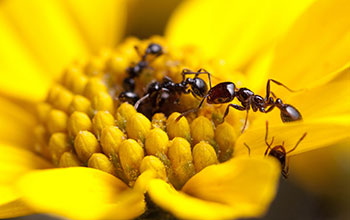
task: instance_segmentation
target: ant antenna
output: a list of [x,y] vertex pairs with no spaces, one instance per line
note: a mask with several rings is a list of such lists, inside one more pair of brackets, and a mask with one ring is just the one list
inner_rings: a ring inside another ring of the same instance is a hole
[[250,157],[250,151],[251,153],[250,147],[245,143],[243,143],[248,150],[248,154]]
[[293,148],[287,152],[285,153],[287,154],[295,150],[302,140],[306,137],[307,133],[308,132],[305,132],[302,137],[301,137]]
[[[287,89],[288,91],[293,92],[302,91],[300,90],[293,90],[288,87],[280,82],[277,81],[273,79],[268,79],[268,80],[266,88],[266,95],[265,100],[269,99],[267,98],[270,97],[270,82],[274,82],[274,83]],[[274,93],[273,96],[275,96]]]
[[248,109],[246,112],[246,116],[244,125],[241,131],[241,133],[243,133],[246,127],[248,118],[248,111],[249,113]]
[[149,94],[147,94],[141,98],[135,103],[134,108],[137,110],[139,106],[143,101],[149,97]]
[[269,144],[267,140],[268,138],[268,121],[266,121],[266,127],[265,142],[267,146],[268,146],[264,154],[266,156],[268,152],[271,148],[271,144],[272,145],[274,141],[274,137],[272,137],[272,140],[270,144]]

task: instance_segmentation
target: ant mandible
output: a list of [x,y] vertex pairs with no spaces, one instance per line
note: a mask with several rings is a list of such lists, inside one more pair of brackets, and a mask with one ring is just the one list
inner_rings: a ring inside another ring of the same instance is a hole
[[[209,72],[202,68],[195,72],[188,69],[183,69],[182,73],[182,81],[178,83],[173,82],[169,77],[164,77],[162,82],[152,82],[148,87],[146,92],[144,96],[135,103],[134,108],[138,109],[139,105],[145,101],[146,99],[150,99],[152,103],[152,109],[157,112],[165,100],[175,100],[174,103],[177,103],[181,94],[187,94],[191,93],[195,98],[202,98],[208,93],[208,88],[206,82],[202,79],[198,77],[200,74],[204,74],[208,75],[209,81],[211,81]],[[186,75],[190,74],[195,74],[194,78],[186,78]]]
[[288,151],[287,152],[284,146],[284,140],[281,145],[277,145],[273,147],[270,146],[273,144],[274,138],[273,136],[270,144],[267,140],[268,138],[268,121],[266,121],[266,127],[265,142],[267,146],[267,148],[264,154],[266,156],[270,156],[274,157],[279,160],[280,164],[281,162],[282,171],[282,175],[285,179],[288,177],[289,165],[288,167],[287,155],[295,150],[302,140],[306,137],[307,134],[306,131],[298,141],[294,147]]
[[280,98],[275,99],[269,95],[275,96],[270,90],[270,81],[278,85],[283,87],[292,92],[296,92],[283,84],[277,81],[272,79],[268,79],[266,90],[266,94],[265,98],[259,95],[254,94],[252,91],[247,88],[242,88],[238,89],[233,82],[223,82],[211,87],[207,94],[204,97],[197,108],[188,111],[181,114],[177,119],[177,120],[191,112],[198,111],[206,99],[208,104],[222,104],[231,102],[236,96],[241,105],[233,104],[229,104],[226,109],[224,115],[223,120],[227,116],[229,112],[229,108],[232,107],[240,111],[246,111],[246,117],[244,125],[241,132],[243,133],[247,124],[248,114],[250,107],[254,112],[259,111],[263,113],[268,113],[275,107],[279,108],[281,113],[281,118],[283,122],[289,122],[293,121],[302,120],[301,113],[293,106],[288,104],[284,104]]
[[151,55],[155,58],[163,54],[164,52],[162,46],[158,44],[154,43],[150,43],[146,49],[144,55],[140,55],[140,53],[137,46],[135,46],[135,48],[138,53],[141,57],[141,60],[135,65],[127,68],[126,71],[127,72],[129,76],[123,80],[123,87],[124,91],[120,93],[118,99],[124,102],[135,103],[138,99],[139,101],[139,96],[134,92],[135,86],[135,80],[134,78],[139,76],[146,67],[148,67],[149,63],[147,59],[148,56]]

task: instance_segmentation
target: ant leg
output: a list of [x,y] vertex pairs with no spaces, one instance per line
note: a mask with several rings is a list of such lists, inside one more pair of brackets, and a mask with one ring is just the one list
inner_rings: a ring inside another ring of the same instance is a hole
[[182,71],[183,81],[185,80],[185,75],[187,75],[194,74],[195,76],[195,78],[199,76],[198,75],[202,74],[206,74],[208,77],[210,90],[212,88],[211,81],[211,74],[204,69],[203,68],[201,69],[197,72],[194,72],[188,69],[185,69]]
[[274,109],[275,105],[273,105],[271,106],[266,110],[262,112],[267,113],[268,113]]
[[250,147],[245,143],[243,143],[248,150],[248,154],[250,157],[250,151],[251,153]]
[[[268,79],[267,85],[266,88],[266,94],[265,101],[267,101],[270,96],[270,82],[274,82],[276,84],[285,88],[291,92],[298,92],[295,90],[293,90],[288,87],[285,85],[277,81],[272,79]],[[274,93],[273,96],[275,97]]]
[[306,137],[307,133],[305,132],[302,137],[301,137],[293,148],[287,152],[285,153],[287,154],[295,150],[302,140]]
[[184,116],[188,115],[190,113],[198,111],[201,107],[204,102],[204,100],[209,96],[207,95],[205,96],[204,97],[197,108],[191,109],[182,113],[181,115],[176,118],[176,122],[178,121]]
[[146,54],[142,55],[138,46],[134,46],[134,48],[139,56],[143,59],[141,60],[144,61],[146,57]]
[[182,81],[185,81],[185,75],[188,74],[194,74],[194,72],[189,69],[185,68],[184,68],[181,73],[182,75],[182,79],[183,77]]
[[137,110],[140,104],[150,96],[150,94],[147,94],[141,98],[134,104],[134,108]]
[[247,124],[248,115],[249,109],[245,108],[245,107],[234,104],[229,104],[226,109],[225,112],[223,119],[224,120],[226,116],[227,116],[229,112],[229,108],[232,107],[240,111],[244,111],[245,110],[247,111],[244,125],[241,131],[241,133],[243,133]]
[[202,68],[198,70],[196,75],[194,76],[196,77],[200,74],[207,74],[209,81],[210,90],[212,88],[211,79],[211,75],[208,71],[203,68]]
[[229,111],[229,107],[232,107],[240,111],[248,110],[245,108],[245,107],[237,105],[238,104],[229,104],[226,108],[223,119],[226,119],[224,118],[228,115]]

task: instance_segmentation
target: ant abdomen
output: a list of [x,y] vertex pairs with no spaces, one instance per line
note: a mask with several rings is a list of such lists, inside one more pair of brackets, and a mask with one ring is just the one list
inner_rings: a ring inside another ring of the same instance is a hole
[[291,122],[295,121],[302,120],[302,116],[300,112],[294,107],[292,105],[286,104],[282,104],[284,105],[280,107],[281,114],[281,118],[283,122]]
[[229,102],[233,100],[235,96],[235,84],[231,82],[224,82],[218,84],[209,90],[207,97],[207,103],[212,104],[221,104]]

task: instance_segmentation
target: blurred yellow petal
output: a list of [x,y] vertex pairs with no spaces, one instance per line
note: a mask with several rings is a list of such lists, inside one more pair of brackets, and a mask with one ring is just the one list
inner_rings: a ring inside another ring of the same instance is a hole
[[[294,146],[306,131],[307,135],[297,148],[288,155],[293,155],[332,145],[350,138],[349,128],[350,130],[350,114],[344,115],[336,115],[332,117],[324,117],[319,119],[307,120],[300,122],[290,123],[275,125],[270,123],[268,133],[269,143],[274,136],[274,142],[273,146],[280,145],[284,142],[284,146],[287,151],[294,147]],[[243,144],[244,143],[248,144],[251,149],[252,154],[256,154],[263,155],[267,147],[264,140],[266,131],[265,127],[265,123],[260,120],[260,127],[255,129],[248,129],[241,135],[237,141],[234,155],[248,154],[247,149]]]
[[[9,204],[17,199],[21,196],[13,187],[13,183],[24,174],[34,169],[50,168],[52,165],[40,157],[29,151],[23,149],[1,144],[0,147],[0,196],[0,216],[5,216],[9,215],[13,212],[20,211],[20,207],[14,207]],[[15,201],[14,204],[18,204]],[[19,205],[23,203],[18,203]],[[15,209],[12,211],[10,210]]]
[[288,103],[292,103],[298,106],[298,110],[302,113],[304,119],[315,118],[337,115],[348,113],[350,113],[350,80],[342,80],[322,85],[305,91],[292,96],[288,98]]
[[126,6],[124,0],[108,0],[96,1],[74,0],[65,0],[65,5],[77,27],[82,33],[91,48],[96,52],[105,47],[113,47],[118,40],[122,37],[123,33],[126,16]]
[[[334,80],[328,83],[308,89],[306,89],[296,93],[289,93],[290,97],[283,99],[284,103],[288,103],[291,104],[299,110],[304,120],[311,120],[326,117],[340,115],[350,113],[350,80],[345,77],[350,73],[346,69],[337,74],[340,80]],[[261,115],[261,113],[255,113],[260,114],[259,118],[252,124],[251,128],[265,126],[265,121],[268,120],[270,124],[282,124],[280,116],[280,112],[278,109],[274,109],[271,113]]]
[[280,175],[280,165],[274,160],[268,160],[260,158],[241,157],[232,159],[228,162],[217,165],[209,166],[190,179],[182,189],[185,193],[204,200],[217,202],[223,204],[229,204],[237,213],[237,215],[246,217],[251,216],[258,216],[263,214],[268,209],[269,205],[275,196],[279,177]]
[[285,33],[291,24],[301,12],[311,4],[314,0],[282,1],[278,0],[258,1],[252,0],[242,1],[238,0],[228,1],[215,1],[208,0],[204,1],[186,1],[176,10],[167,26],[166,35],[170,42],[177,46],[190,45],[195,45],[202,49],[204,53],[207,57],[219,57],[227,59],[230,64],[234,67],[241,67],[264,48],[273,44]]
[[19,199],[2,205],[0,205],[0,218],[3,219],[16,217],[28,215],[36,213],[33,210],[25,204],[22,200]]
[[169,184],[162,180],[158,179],[151,181],[149,187],[148,193],[151,198],[154,202],[165,210],[169,211],[177,217],[183,219],[225,219],[232,218],[235,214],[231,207],[223,204],[201,200],[174,189]]
[[38,169],[49,168],[53,166],[41,157],[36,155],[33,153],[24,149],[14,147],[2,144],[0,146],[0,184],[13,184],[13,181],[25,173],[34,169]]
[[32,130],[35,122],[35,119],[33,115],[26,111],[15,103],[11,102],[8,100],[0,97],[0,138],[1,142],[23,147],[30,147],[31,144],[33,144],[33,138],[31,130]]
[[6,19],[0,6],[0,64],[1,68],[0,81],[0,92],[4,93],[8,95],[31,100],[40,100],[44,97],[49,85],[48,77],[44,75],[45,72],[39,66],[34,57],[33,57],[24,43],[19,37],[14,29]]
[[144,210],[143,194],[128,189],[127,185],[117,178],[105,172],[96,169],[81,167],[69,168],[54,169],[39,171],[34,171],[22,177],[18,184],[18,188],[23,194],[25,200],[37,211],[51,213],[67,217],[73,219],[104,219],[108,218],[123,219],[128,219],[133,218],[141,214]]
[[277,161],[258,158],[244,158],[240,157],[223,164],[209,166],[191,178],[182,189],[182,192],[178,192],[163,181],[156,181],[152,180],[149,187],[149,192],[151,199],[163,208],[172,212],[178,217],[188,219],[223,219],[239,217],[249,217],[262,215],[266,211],[276,192],[280,171],[280,166]]
[[60,1],[54,0],[51,1],[41,0],[28,1],[14,0],[2,2],[1,8],[8,19],[16,29],[18,35],[23,41],[36,58],[45,69],[49,75],[56,75],[73,60],[77,58],[81,58],[87,55],[89,51],[87,45],[74,25],[70,22],[68,12],[65,11]]
[[285,39],[277,46],[275,58],[272,64],[269,77],[278,80],[295,89],[310,87],[318,83],[318,80],[330,79],[336,75],[337,70],[349,64],[350,50],[350,19],[349,15],[350,7],[350,2],[347,0],[320,0],[311,6],[295,23],[287,34]]

